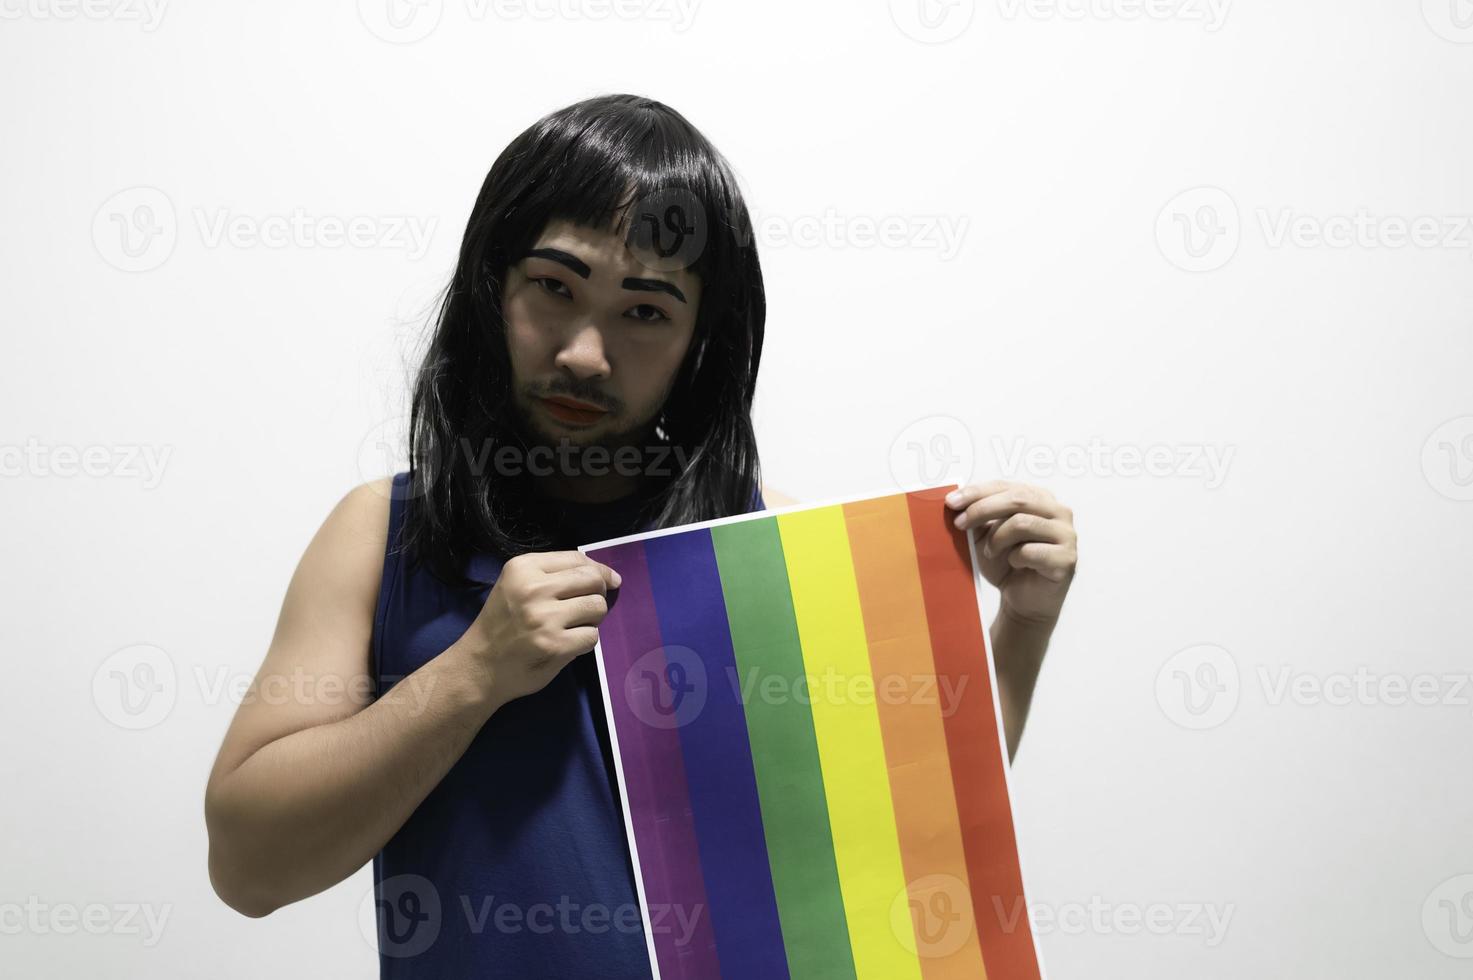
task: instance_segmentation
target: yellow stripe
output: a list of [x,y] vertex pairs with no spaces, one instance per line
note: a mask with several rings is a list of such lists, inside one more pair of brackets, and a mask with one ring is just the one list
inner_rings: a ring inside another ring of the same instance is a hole
[[[907,888],[902,864],[863,619],[842,506],[837,505],[777,515],[807,678],[839,880],[858,980],[922,980],[918,957],[898,941],[892,925],[892,904]],[[858,677],[868,680],[870,688],[853,682]]]
[[969,878],[942,711],[947,705],[940,699],[907,497],[900,494],[849,503],[843,507],[868,640],[871,668],[890,693],[876,701],[886,753],[902,862],[909,879],[908,913],[921,913],[900,923],[912,925],[906,945],[917,947],[925,980],[986,980],[987,972],[976,932]]

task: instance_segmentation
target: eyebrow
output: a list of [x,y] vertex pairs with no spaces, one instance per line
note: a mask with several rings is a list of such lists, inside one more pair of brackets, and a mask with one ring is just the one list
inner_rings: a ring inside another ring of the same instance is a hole
[[[523,258],[541,258],[556,262],[566,267],[581,278],[588,279],[591,273],[590,267],[579,258],[563,250],[554,248],[537,248],[527,251]],[[622,288],[628,290],[658,292],[665,292],[683,303],[687,301],[683,292],[674,284],[664,280],[628,277],[622,281]]]

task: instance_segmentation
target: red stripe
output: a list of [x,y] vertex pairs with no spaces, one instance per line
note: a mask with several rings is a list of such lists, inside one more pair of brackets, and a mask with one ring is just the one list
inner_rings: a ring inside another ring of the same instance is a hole
[[947,508],[939,490],[907,493],[938,682],[961,692],[954,711],[944,721],[974,909],[988,980],[1041,980],[1017,855],[1016,835],[1007,790],[1004,753],[986,658],[986,647],[966,534],[953,526],[954,513]]

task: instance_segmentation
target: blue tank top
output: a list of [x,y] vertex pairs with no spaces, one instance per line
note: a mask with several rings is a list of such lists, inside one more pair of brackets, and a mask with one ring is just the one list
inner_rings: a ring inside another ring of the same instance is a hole
[[[373,860],[381,980],[514,978],[524,980],[599,977],[608,980],[648,980],[651,976],[594,655],[577,657],[539,692],[507,703],[490,717],[462,755]],[[458,640],[482,608],[504,561],[492,555],[474,555],[466,570],[484,588],[455,590],[421,567],[413,569],[398,545],[408,500],[408,472],[393,477],[388,541],[373,631],[372,650],[376,691],[383,692]],[[634,524],[644,496],[637,494],[603,504],[547,504],[557,550],[644,530]],[[754,494],[752,510],[765,509],[759,489]]]

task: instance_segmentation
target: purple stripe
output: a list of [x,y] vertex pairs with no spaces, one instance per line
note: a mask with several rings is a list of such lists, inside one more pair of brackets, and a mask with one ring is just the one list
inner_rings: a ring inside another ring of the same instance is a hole
[[[708,980],[719,976],[714,938],[706,898],[678,730],[665,724],[657,705],[667,703],[668,688],[651,690],[650,678],[658,679],[665,671],[660,628],[653,601],[644,545],[638,542],[590,551],[590,556],[618,571],[623,579],[617,596],[598,631],[610,690],[615,727],[658,964],[662,980]],[[692,921],[690,912],[680,919],[670,914],[675,909],[700,911],[693,928],[682,928],[681,923]]]
[[702,528],[646,540],[648,570],[668,660],[698,664],[685,672],[704,672],[687,680],[690,686],[704,690],[704,704],[681,716],[680,741],[722,974],[728,980],[785,980],[789,975],[770,869],[762,818],[721,580],[709,529]]

